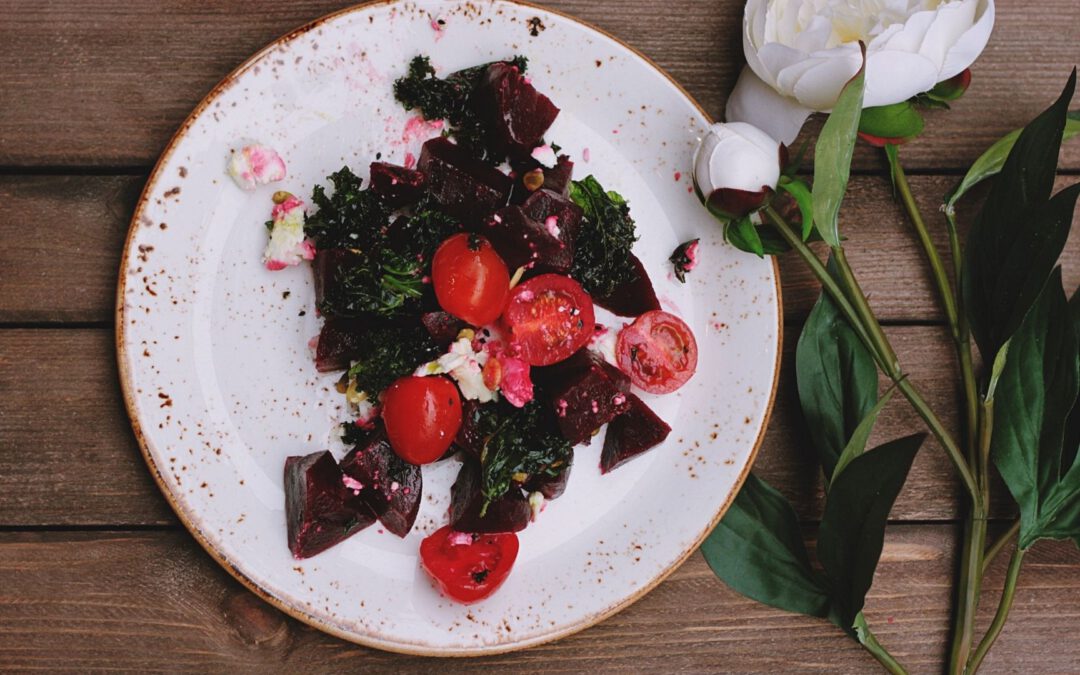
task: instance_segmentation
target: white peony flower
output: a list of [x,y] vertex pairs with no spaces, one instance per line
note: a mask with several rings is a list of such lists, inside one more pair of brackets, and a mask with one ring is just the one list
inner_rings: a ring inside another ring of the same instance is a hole
[[711,211],[725,218],[739,218],[761,207],[775,188],[780,176],[783,151],[780,143],[752,124],[740,122],[714,124],[709,128],[696,153],[694,163],[694,179],[697,189]]
[[748,65],[742,73],[727,105],[727,121],[750,121],[785,144],[793,141],[810,112],[831,110],[846,82],[856,74],[861,64],[860,40],[867,45],[865,108],[902,102],[968,69],[986,46],[994,21],[994,0],[748,0],[744,16],[743,43]]

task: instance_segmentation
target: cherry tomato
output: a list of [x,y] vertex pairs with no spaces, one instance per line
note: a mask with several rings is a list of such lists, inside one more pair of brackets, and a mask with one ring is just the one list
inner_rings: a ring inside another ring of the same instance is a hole
[[405,461],[418,465],[429,463],[442,457],[455,437],[461,424],[462,407],[457,387],[446,378],[436,376],[426,377],[408,376],[399,379],[389,386],[382,396],[382,416],[392,449]]
[[507,577],[516,558],[519,547],[518,536],[513,533],[491,534],[472,534],[456,532],[449,526],[444,526],[423,540],[420,546],[421,566],[437,583],[441,592],[446,596],[465,605],[487,597],[500,587]]
[[445,240],[435,253],[432,264],[432,279],[437,300],[445,311],[475,326],[490,324],[503,313],[509,291],[509,275],[506,265],[487,239],[476,234],[460,233]]
[[595,329],[594,307],[590,297],[575,280],[563,275],[545,274],[533,278],[513,288],[504,318],[511,332],[511,341],[518,348],[520,358],[530,365],[539,366],[551,365],[569,357],[588,342]]
[[619,368],[629,376],[633,384],[647,392],[661,394],[675,391],[688,381],[696,370],[698,353],[696,341],[690,327],[678,317],[660,310],[653,310],[643,314],[618,334],[616,351]]

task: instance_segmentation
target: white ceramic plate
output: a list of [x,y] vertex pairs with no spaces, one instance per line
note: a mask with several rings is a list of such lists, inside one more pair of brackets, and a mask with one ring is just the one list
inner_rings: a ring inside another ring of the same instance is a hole
[[[652,63],[616,40],[577,21],[539,8],[496,0],[492,2],[389,2],[362,6],[319,20],[271,44],[232,74],[199,105],[167,148],[147,186],[132,223],[120,277],[117,314],[119,364],[126,401],[148,464],[179,516],[204,547],[233,575],[292,616],[349,640],[394,651],[447,655],[491,653],[538,644],[590,626],[633,602],[679,565],[717,521],[748,470],[767,421],[775,386],[780,338],[779,292],[774,264],[732,249],[691,192],[691,156],[708,119],[693,100]],[[316,374],[307,343],[318,331],[308,267],[268,273],[260,263],[272,192],[283,188],[303,196],[345,163],[363,175],[376,153],[399,163],[424,140],[402,133],[410,116],[392,100],[391,84],[415,53],[428,53],[441,73],[520,53],[530,57],[532,82],[563,110],[548,136],[574,156],[578,178],[590,173],[628,198],[642,238],[634,250],[645,261],[664,307],[681,315],[694,329],[700,348],[699,372],[675,395],[644,398],[675,429],[665,444],[602,478],[597,467],[602,436],[578,451],[569,486],[521,536],[521,553],[506,586],[488,600],[467,608],[442,599],[417,566],[419,540],[444,523],[457,462],[424,467],[424,500],[415,529],[403,540],[374,526],[311,560],[294,561],[287,550],[281,473],[285,457],[325,449],[331,425],[345,416],[331,387],[335,377]],[[230,150],[252,140],[278,148],[288,164],[288,179],[248,194],[239,190],[223,172]],[[673,280],[666,259],[678,243],[700,236],[702,263],[684,286]]]

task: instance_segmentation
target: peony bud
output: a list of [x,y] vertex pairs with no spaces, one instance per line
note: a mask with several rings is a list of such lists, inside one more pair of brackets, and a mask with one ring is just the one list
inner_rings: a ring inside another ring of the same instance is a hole
[[762,207],[772,194],[780,177],[783,147],[780,143],[753,125],[741,122],[714,124],[708,131],[697,151],[694,162],[694,180],[697,190],[711,212],[720,217],[730,219],[740,218]]

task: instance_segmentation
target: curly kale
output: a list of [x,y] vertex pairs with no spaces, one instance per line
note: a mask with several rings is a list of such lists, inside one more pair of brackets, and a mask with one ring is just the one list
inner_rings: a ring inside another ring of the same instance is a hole
[[407,257],[387,247],[375,245],[366,251],[358,250],[336,270],[332,283],[328,284],[318,310],[325,315],[349,318],[355,318],[375,315],[392,318],[408,314],[418,314],[424,286],[423,281],[424,263],[414,257]]
[[447,238],[461,230],[460,220],[445,213],[429,196],[428,197],[412,207],[411,214],[391,226],[388,235],[390,246],[410,256],[430,262],[436,250]]
[[637,239],[635,223],[629,214],[629,207],[625,199],[616,192],[608,191],[591,175],[580,181],[572,181],[569,197],[584,211],[581,231],[576,241],[574,262],[570,274],[592,295],[599,298],[609,297],[620,285],[633,282],[638,278],[631,256],[633,244]]
[[383,235],[392,212],[375,192],[361,189],[362,181],[347,166],[327,177],[335,186],[333,196],[327,196],[322,186],[315,186],[312,196],[312,202],[319,210],[306,218],[305,234],[316,241],[317,249],[341,248],[368,249]]
[[[481,83],[490,63],[477,66],[456,72],[444,79],[436,77],[428,56],[416,56],[410,63],[407,75],[394,82],[394,96],[407,110],[418,109],[427,120],[444,119],[450,127],[449,132],[460,145],[468,148],[482,160],[494,163],[501,161],[504,157],[490,148],[492,134],[482,114],[471,105],[472,95]],[[527,59],[519,55],[508,61],[523,72],[527,69]]]
[[349,371],[349,376],[356,379],[357,389],[373,396],[379,394],[398,378],[411,374],[420,365],[437,357],[441,351],[422,326],[410,327],[385,326],[372,328],[365,333],[361,352],[364,356]]
[[482,478],[482,494],[486,505],[504,495],[514,483],[521,483],[533,476],[557,476],[564,470],[572,450],[572,445],[560,435],[547,407],[534,399],[522,408],[513,408],[509,406],[486,406],[481,408],[479,424],[487,439],[481,454]]

